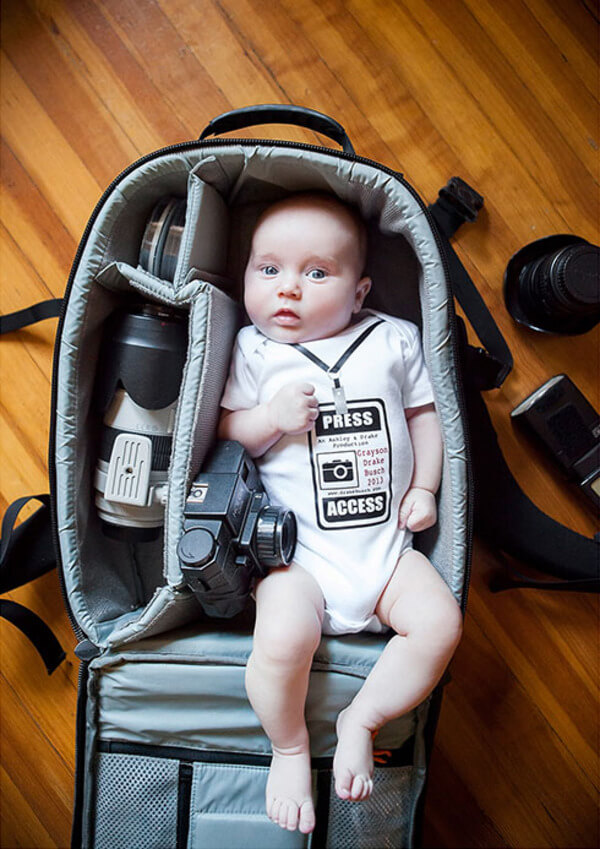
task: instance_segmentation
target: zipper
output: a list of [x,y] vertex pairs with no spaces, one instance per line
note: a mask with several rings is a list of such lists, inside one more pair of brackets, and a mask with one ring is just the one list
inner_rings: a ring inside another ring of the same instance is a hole
[[[108,197],[120,182],[137,168],[153,160],[174,153],[227,145],[227,140],[220,137],[214,139],[194,140],[167,146],[140,158],[123,170],[108,186],[97,203],[89,219],[77,249],[66,286],[57,326],[53,363],[51,398],[51,411],[55,411],[58,390],[57,381],[60,344],[68,300],[78,266],[95,220]],[[243,138],[230,140],[229,144],[242,147],[262,145],[279,148],[313,151],[323,155],[366,164],[396,179],[414,198],[428,221],[441,257],[446,281],[451,292],[451,278],[445,248],[432,215],[413,187],[404,179],[404,175],[368,158],[322,146],[281,140]],[[71,625],[78,639],[86,638],[72,611],[65,585],[58,533],[56,510],[55,417],[51,414],[49,445],[49,475],[52,536],[55,549],[61,592]],[[461,417],[464,426],[467,469],[470,469],[471,454],[466,426],[467,418],[462,377],[457,346],[457,321],[453,303],[450,304],[449,313],[452,332],[451,339]],[[462,607],[464,613],[471,569],[473,526],[473,478],[468,470],[467,517],[467,546]]]
[[176,837],[175,849],[186,849],[188,842],[190,821],[192,786],[193,776],[193,764],[186,762],[181,762],[179,766],[178,783]]
[[87,698],[88,661],[81,661],[78,676],[77,702],[76,715],[74,796],[71,839],[71,849],[78,849],[82,846],[83,830],[83,809],[84,801],[85,741]]
[[[268,767],[271,762],[271,756],[267,755],[218,750],[203,750],[186,747],[146,744],[115,740],[98,740],[95,751],[106,754],[116,754],[176,760],[186,764],[200,763]],[[375,766],[384,768],[413,765],[414,738],[410,737],[401,747],[388,750],[375,750]],[[324,756],[311,758],[311,767],[317,771],[333,769],[333,756]]]

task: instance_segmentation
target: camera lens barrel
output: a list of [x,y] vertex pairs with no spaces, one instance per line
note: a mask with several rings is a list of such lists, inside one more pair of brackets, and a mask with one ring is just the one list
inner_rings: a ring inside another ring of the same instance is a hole
[[529,308],[541,311],[550,319],[582,317],[593,316],[600,308],[599,269],[599,249],[591,245],[575,245],[566,247],[552,255],[542,257],[522,270],[520,278],[524,300]]
[[533,330],[542,332],[574,335],[588,332],[600,319],[600,248],[575,235],[567,234],[559,234],[538,239],[526,245],[511,257],[506,269],[504,279],[504,300],[509,313],[518,322]]
[[168,197],[160,200],[153,210],[148,220],[142,240],[139,259],[140,265],[155,276],[172,282],[174,280],[186,215],[186,200],[174,197]]
[[297,528],[295,515],[292,511],[272,506],[265,506],[259,514],[255,533],[256,552],[259,562],[266,567],[286,566],[291,563],[296,546]]

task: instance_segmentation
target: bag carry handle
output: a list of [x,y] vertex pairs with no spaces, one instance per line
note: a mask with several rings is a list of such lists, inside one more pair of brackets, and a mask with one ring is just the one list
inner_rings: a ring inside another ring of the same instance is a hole
[[242,128],[264,124],[274,123],[295,125],[313,130],[330,138],[341,146],[344,152],[351,154],[356,153],[343,126],[331,117],[317,111],[304,107],[287,104],[264,104],[239,108],[222,114],[213,119],[205,128],[199,137],[200,141],[211,135],[218,135]]

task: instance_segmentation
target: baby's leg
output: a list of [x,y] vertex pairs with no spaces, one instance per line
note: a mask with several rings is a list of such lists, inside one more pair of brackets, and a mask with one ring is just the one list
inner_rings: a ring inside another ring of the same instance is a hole
[[289,830],[299,829],[306,834],[314,829],[315,817],[311,791],[310,750],[304,711],[312,658],[321,638],[321,627],[324,605],[321,590],[312,576],[300,567],[293,565],[286,569],[273,570],[256,588],[257,613],[252,654],[247,663],[246,688],[250,702],[272,744],[273,755],[266,792],[267,813],[272,821]]
[[446,584],[429,561],[417,551],[408,550],[399,560],[391,579],[380,597],[376,611],[381,621],[393,628],[396,633],[389,641],[358,694],[338,718],[338,744],[334,760],[334,773],[337,793],[342,799],[362,800],[371,793],[373,767],[372,740],[375,731],[391,720],[405,714],[424,700],[439,681],[459,642],[462,630],[462,616],[458,605]]

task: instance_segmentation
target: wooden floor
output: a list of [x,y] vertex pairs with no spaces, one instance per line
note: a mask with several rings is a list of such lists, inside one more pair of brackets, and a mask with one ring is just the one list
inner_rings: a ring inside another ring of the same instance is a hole
[[[62,294],[79,238],[101,192],[127,164],[153,149],[195,137],[212,117],[231,108],[262,102],[291,102],[329,113],[345,126],[359,154],[404,172],[423,197],[432,201],[449,176],[460,174],[486,197],[485,212],[461,234],[458,250],[512,347],[516,367],[502,389],[486,395],[506,458],[526,493],[548,514],[587,536],[596,530],[593,510],[511,426],[508,412],[527,394],[553,374],[566,371],[598,408],[598,329],[578,338],[543,336],[515,326],[502,304],[502,275],[508,259],[522,244],[551,233],[575,233],[598,244],[598,7],[590,0],[211,0],[5,0],[2,4],[2,313]],[[476,543],[465,635],[453,664],[433,756],[425,830],[426,847],[594,847],[598,845],[599,624],[597,596],[520,590],[493,596],[486,584],[501,562],[495,553]],[[55,573],[8,596],[29,605],[54,628],[68,651],[68,659],[50,679],[27,641],[9,625],[2,626],[2,847],[67,847],[69,838],[73,772],[77,660]],[[22,494],[47,492],[47,450],[53,320],[1,340],[1,410],[0,509]],[[315,135],[276,126],[255,130],[254,135],[315,141]]]

